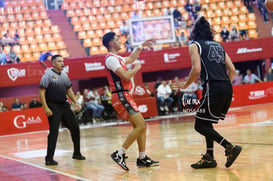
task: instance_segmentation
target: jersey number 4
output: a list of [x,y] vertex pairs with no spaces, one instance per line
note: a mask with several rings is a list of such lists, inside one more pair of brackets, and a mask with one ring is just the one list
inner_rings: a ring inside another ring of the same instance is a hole
[[209,48],[208,57],[209,61],[215,61],[216,63],[220,63],[225,64],[225,52],[223,48],[224,47],[219,46],[215,46],[211,45]]

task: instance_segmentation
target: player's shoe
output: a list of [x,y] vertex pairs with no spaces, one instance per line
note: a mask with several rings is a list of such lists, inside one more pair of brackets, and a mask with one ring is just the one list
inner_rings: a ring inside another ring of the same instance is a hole
[[118,153],[118,151],[116,151],[112,153],[111,156],[111,157],[113,160],[114,161],[123,169],[126,171],[129,171],[129,169],[126,164],[125,159],[128,157],[124,155],[126,154],[124,153],[121,157]]
[[159,161],[155,161],[150,158],[146,155],[143,159],[138,158],[136,163],[137,167],[141,168],[144,167],[148,167],[157,166],[159,165]]
[[227,155],[227,160],[225,165],[227,168],[231,166],[238,156],[242,150],[242,147],[237,145],[232,145],[226,149],[225,152],[226,157]]
[[214,160],[214,159],[211,155],[207,154],[206,154],[202,156],[201,160],[200,160],[196,163],[192,164],[191,167],[196,169],[207,168],[215,168],[217,165],[216,160]]

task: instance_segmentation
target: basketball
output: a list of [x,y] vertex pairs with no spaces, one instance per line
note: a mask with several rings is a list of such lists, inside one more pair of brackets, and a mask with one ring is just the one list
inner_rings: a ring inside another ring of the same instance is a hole
[[265,3],[266,8],[270,11],[273,12],[273,0],[266,0]]

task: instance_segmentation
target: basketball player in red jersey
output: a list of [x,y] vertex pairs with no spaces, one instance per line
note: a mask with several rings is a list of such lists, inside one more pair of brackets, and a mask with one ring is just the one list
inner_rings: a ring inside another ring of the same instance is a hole
[[136,166],[141,167],[147,167],[159,165],[159,162],[151,159],[147,156],[145,152],[146,146],[146,124],[144,119],[137,107],[137,106],[129,92],[132,87],[132,83],[131,78],[140,70],[141,66],[139,63],[134,64],[133,69],[127,71],[126,64],[132,64],[138,57],[142,50],[143,46],[148,46],[152,45],[153,41],[149,40],[145,41],[137,48],[127,57],[122,57],[117,55],[119,50],[121,49],[121,45],[117,35],[113,32],[109,32],[104,35],[102,40],[103,44],[108,50],[108,54],[106,55],[105,64],[107,71],[106,75],[112,92],[112,104],[114,108],[118,113],[124,120],[128,120],[134,128],[132,132],[128,135],[126,139],[122,145],[118,150],[111,154],[112,159],[122,168],[127,171],[130,171],[126,164],[125,159],[126,159],[125,152],[133,142],[137,140],[139,151],[139,158],[137,158]]

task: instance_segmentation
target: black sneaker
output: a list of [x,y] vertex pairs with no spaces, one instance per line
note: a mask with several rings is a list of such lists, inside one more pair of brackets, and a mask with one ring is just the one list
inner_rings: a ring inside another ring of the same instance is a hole
[[136,163],[137,167],[141,168],[142,167],[148,167],[157,166],[159,165],[159,161],[155,161],[150,158],[147,156],[144,157],[146,158],[140,159],[138,158]]
[[214,158],[208,154],[206,154],[196,163],[191,165],[191,167],[196,169],[205,168],[215,168],[217,165],[216,160],[214,160]]
[[45,165],[50,166],[59,165],[57,164],[59,163],[54,160],[46,160],[45,163]]
[[73,154],[72,159],[81,160],[85,160],[86,159],[83,155],[79,154],[81,155],[74,155]]
[[126,171],[129,171],[129,169],[126,164],[125,159],[127,158],[129,158],[125,156],[125,152],[122,156],[122,158],[118,153],[118,151],[115,151],[115,152],[111,154],[111,157],[113,160],[114,161],[123,169]]
[[227,160],[226,165],[225,163],[226,168],[230,167],[236,159],[242,150],[242,147],[237,145],[233,146],[232,144],[230,147],[225,150],[225,155],[227,156]]

